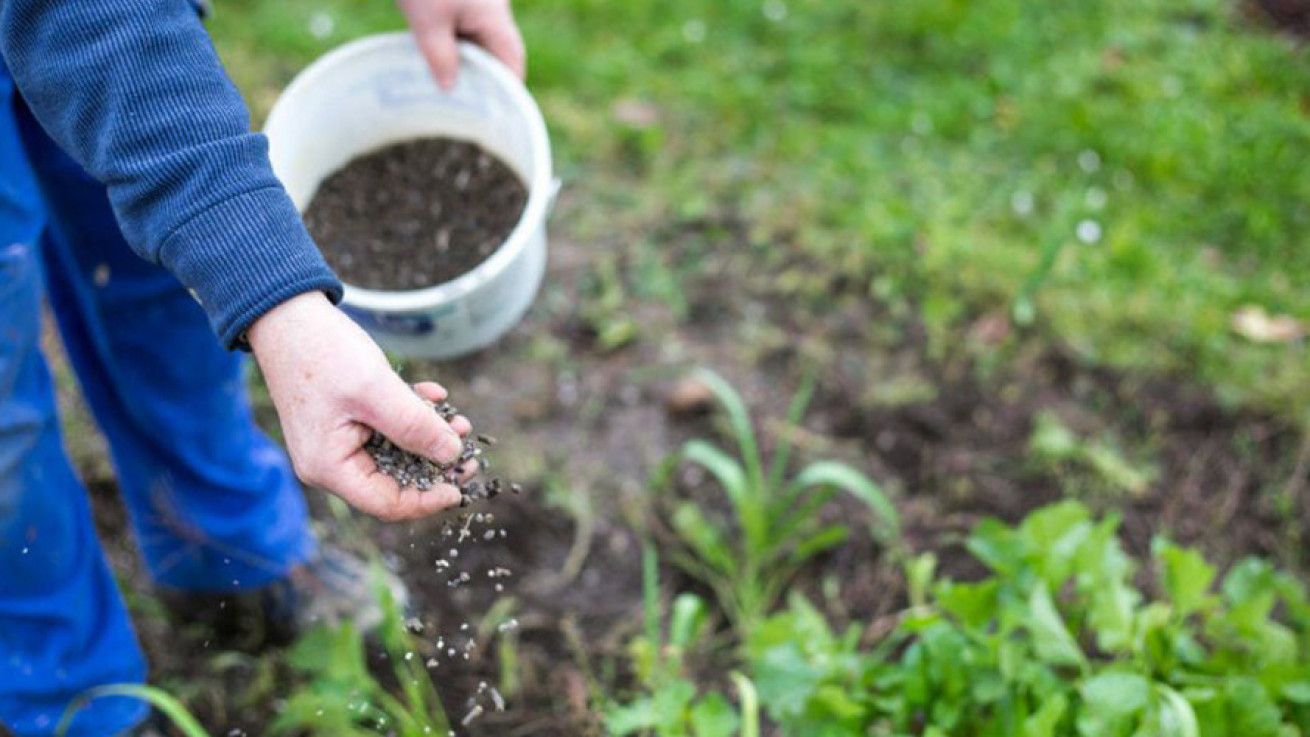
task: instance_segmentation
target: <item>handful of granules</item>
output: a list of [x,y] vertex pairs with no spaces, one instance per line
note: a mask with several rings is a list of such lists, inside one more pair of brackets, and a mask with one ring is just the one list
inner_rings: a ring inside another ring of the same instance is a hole
[[[450,464],[440,464],[401,448],[379,433],[375,432],[364,447],[375,462],[379,471],[395,479],[402,489],[413,486],[423,492],[439,484],[449,484],[459,489],[461,496],[460,506],[465,507],[474,501],[493,498],[506,489],[500,478],[492,478],[484,483],[477,480],[461,481],[470,463],[476,461],[481,472],[489,470],[490,464],[482,449],[471,440],[465,439],[460,457]],[[459,411],[447,401],[430,404],[445,421],[451,422]],[[476,435],[476,441],[485,446],[494,445],[495,439],[485,435]],[[521,492],[518,484],[509,484],[508,489],[515,493]]]

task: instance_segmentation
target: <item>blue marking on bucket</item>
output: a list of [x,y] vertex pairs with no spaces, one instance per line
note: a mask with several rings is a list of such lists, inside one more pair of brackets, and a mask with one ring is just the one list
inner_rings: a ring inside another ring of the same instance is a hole
[[382,334],[413,337],[427,335],[440,330],[439,320],[457,311],[457,305],[452,304],[427,313],[388,314],[362,310],[349,305],[342,305],[342,309],[355,321],[370,332],[376,331]]

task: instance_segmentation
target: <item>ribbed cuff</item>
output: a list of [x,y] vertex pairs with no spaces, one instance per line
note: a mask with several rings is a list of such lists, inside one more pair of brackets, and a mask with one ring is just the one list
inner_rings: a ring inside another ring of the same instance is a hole
[[268,187],[227,200],[193,217],[169,236],[159,251],[161,260],[195,296],[207,313],[212,326],[224,346],[231,348],[246,348],[242,338],[249,325],[274,306],[299,294],[321,290],[335,303],[341,300],[342,286],[317,249],[285,191],[278,187]]

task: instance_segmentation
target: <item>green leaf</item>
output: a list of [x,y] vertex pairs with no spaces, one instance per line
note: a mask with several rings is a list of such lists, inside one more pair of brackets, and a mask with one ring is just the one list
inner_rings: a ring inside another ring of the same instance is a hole
[[1133,565],[1117,538],[1118,518],[1110,517],[1095,525],[1089,534],[1076,558],[1075,565],[1078,572],[1079,592],[1090,600],[1087,623],[1095,634],[1098,647],[1108,653],[1131,653],[1136,646],[1135,612],[1143,597],[1131,584]]
[[937,556],[931,552],[925,552],[906,561],[903,567],[906,581],[906,586],[911,606],[917,608],[926,606],[928,602],[928,594],[932,587],[938,563]]
[[742,727],[740,737],[760,737],[759,700],[756,689],[752,681],[742,673],[735,671],[729,674],[738,692],[742,715]]
[[1024,562],[1025,545],[1016,531],[997,520],[988,518],[975,525],[966,544],[967,549],[976,557],[996,573],[1004,575],[1016,575]]
[[165,716],[187,737],[209,737],[209,734],[190,713],[183,704],[170,694],[152,686],[141,684],[111,684],[90,689],[79,696],[66,709],[56,729],[56,734],[62,737],[67,731],[75,714],[93,700],[106,697],[122,697],[139,699],[148,703]]
[[700,561],[719,575],[730,576],[738,569],[737,557],[727,543],[724,531],[709,520],[694,502],[681,502],[676,506],[670,522],[682,540],[693,550]]
[[700,597],[690,593],[681,593],[675,599],[671,610],[669,630],[669,644],[681,650],[691,647],[703,636],[708,619],[708,611],[704,602]]
[[1062,694],[1058,693],[1044,701],[1039,709],[1024,721],[1022,737],[1056,737],[1058,727],[1068,708],[1068,699]]
[[810,663],[798,643],[788,642],[770,649],[752,663],[755,685],[769,713],[774,719],[785,722],[796,718],[803,714],[807,704],[825,677],[825,669]]
[[694,378],[705,384],[712,391],[728,413],[731,427],[738,444],[748,477],[752,485],[757,487],[762,486],[765,480],[757,442],[746,406],[739,395],[728,382],[716,373],[707,369],[699,369],[693,373]]
[[1045,507],[1030,514],[1020,525],[1020,533],[1026,545],[1028,558],[1051,589],[1056,591],[1076,570],[1075,562],[1084,544],[1093,535],[1094,528],[1090,521],[1090,513],[1085,506],[1078,502],[1070,500]]
[[1109,671],[1101,673],[1084,681],[1080,689],[1082,704],[1077,720],[1078,733],[1084,737],[1117,737],[1125,735],[1137,718],[1147,708],[1150,692],[1150,682],[1139,674]]
[[715,477],[723,487],[734,507],[739,509],[746,504],[753,491],[749,486],[748,476],[741,464],[719,448],[703,440],[695,439],[684,444],[681,451],[682,457],[686,460],[701,465]]
[[797,543],[790,557],[792,565],[798,565],[823,552],[843,543],[849,536],[849,530],[845,525],[835,524],[819,530]]
[[1303,680],[1290,683],[1283,686],[1281,693],[1282,697],[1289,702],[1304,706],[1310,706],[1310,680]]
[[1280,711],[1270,696],[1257,680],[1247,677],[1232,677],[1225,684],[1224,688],[1230,720],[1231,734],[1243,737],[1280,737],[1282,720]]
[[1154,555],[1161,567],[1161,575],[1165,591],[1180,617],[1185,617],[1201,609],[1208,601],[1208,593],[1216,577],[1216,569],[1207,563],[1202,555],[1194,550],[1180,547],[1158,538],[1152,545]]
[[1199,737],[1200,730],[1194,709],[1184,696],[1166,684],[1157,683],[1155,689],[1160,698],[1159,721],[1159,732],[1161,737]]
[[732,706],[724,696],[717,692],[712,692],[694,705],[689,713],[694,737],[733,737],[740,724],[740,720]]
[[641,730],[654,728],[660,724],[660,716],[657,712],[653,700],[649,698],[642,698],[625,705],[614,706],[607,710],[605,717],[606,727],[610,734],[621,737]]
[[1044,584],[1039,583],[1034,589],[1029,600],[1027,625],[1033,639],[1033,647],[1039,660],[1050,664],[1082,667],[1086,667],[1086,659],[1056,608],[1049,591]]
[[901,525],[899,513],[881,488],[864,474],[848,465],[833,461],[819,461],[803,469],[792,482],[792,487],[801,489],[818,486],[834,486],[843,490],[868,506],[875,515],[874,535],[884,546],[895,547],[901,543]]
[[[788,428],[794,427],[798,425],[813,394],[816,383],[814,368],[805,370],[800,385],[789,406],[785,420]],[[785,434],[778,443],[768,477],[768,488],[773,489],[780,488],[793,450],[793,444]]]
[[939,607],[969,629],[983,629],[995,616],[999,586],[997,580],[987,580],[977,583],[963,583],[944,581],[936,586],[935,596]]

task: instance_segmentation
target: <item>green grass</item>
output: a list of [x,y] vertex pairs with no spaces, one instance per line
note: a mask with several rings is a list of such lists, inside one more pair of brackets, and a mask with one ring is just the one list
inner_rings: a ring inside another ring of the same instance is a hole
[[[1045,3],[1034,0],[754,0],[634,2],[623,0],[522,0],[516,7],[529,45],[531,86],[543,106],[575,202],[565,226],[575,238],[631,242],[669,220],[733,214],[751,222],[751,247],[780,258],[798,251],[831,267],[807,274],[817,295],[838,275],[882,297],[919,305],[938,346],[948,346],[972,315],[1011,308],[1029,290],[1038,329],[1095,363],[1178,373],[1204,381],[1229,401],[1274,409],[1300,422],[1310,416],[1305,347],[1253,345],[1230,333],[1229,316],[1245,303],[1310,320],[1310,176],[1310,69],[1302,48],[1245,20],[1232,0],[1109,0]],[[391,4],[344,0],[221,0],[212,27],[219,47],[260,115],[298,66],[348,37],[403,25]],[[613,107],[622,100],[642,102],[657,114],[654,121],[620,121]],[[333,15],[336,30],[323,41],[310,36],[308,16],[315,11]],[[1083,244],[1074,235],[1083,220],[1099,225],[1100,240]]]

